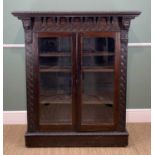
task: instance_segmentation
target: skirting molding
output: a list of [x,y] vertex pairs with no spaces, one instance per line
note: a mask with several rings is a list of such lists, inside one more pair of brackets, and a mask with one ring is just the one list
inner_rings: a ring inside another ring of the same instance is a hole
[[128,46],[131,47],[150,47],[151,45],[151,43],[128,43]]
[[[131,47],[150,47],[151,45],[151,43],[128,43],[128,46]],[[6,48],[24,48],[25,46],[25,44],[3,44],[3,47]]]
[[6,48],[24,48],[25,46],[25,44],[3,44],[3,47]]
[[[151,122],[151,109],[127,109],[127,112],[126,117],[127,123],[130,123]],[[25,111],[4,111],[3,114],[3,124],[26,124],[27,122],[27,112]]]

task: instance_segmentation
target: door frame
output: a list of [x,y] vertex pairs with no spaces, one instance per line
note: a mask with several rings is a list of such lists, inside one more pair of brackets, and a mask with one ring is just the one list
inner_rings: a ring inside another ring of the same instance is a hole
[[[38,121],[37,119],[38,125],[38,130],[42,132],[53,131],[73,131],[75,130],[76,120],[76,112],[75,114],[76,104],[75,102],[76,98],[76,62],[76,37],[75,33],[69,32],[39,32],[34,34],[34,42],[33,46],[35,47],[35,56],[36,60],[35,61],[37,66],[36,69],[37,74],[36,75],[38,79],[37,90],[36,89],[38,96],[38,103],[37,108],[38,113],[37,115]],[[72,105],[72,123],[67,125],[68,124],[40,124],[40,110],[39,106],[40,104],[39,99],[40,93],[39,89],[40,83],[39,63],[39,48],[38,39],[40,38],[44,38],[44,37],[48,38],[53,37],[62,37],[65,36],[71,37],[72,41],[71,42],[72,49],[71,50],[71,65],[72,69],[71,74],[71,78],[72,80],[71,85]]]
[[[118,110],[119,104],[119,87],[120,69],[120,32],[80,32],[78,38],[78,56],[77,60],[78,64],[78,101],[78,130],[81,131],[107,131],[117,129],[117,127],[119,123],[119,108]],[[99,124],[88,124],[86,125],[82,124],[82,37],[84,37],[85,36],[104,37],[111,37],[115,39],[115,49],[114,74],[114,100],[113,98],[114,104],[114,112],[113,114],[114,122],[110,124],[111,123]]]

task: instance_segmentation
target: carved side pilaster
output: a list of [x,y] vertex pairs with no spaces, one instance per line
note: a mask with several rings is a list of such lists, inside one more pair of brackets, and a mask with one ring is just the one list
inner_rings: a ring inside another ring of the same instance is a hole
[[120,90],[119,94],[120,92],[119,105],[119,114],[120,122],[119,129],[120,131],[124,131],[125,130],[126,122],[126,89],[127,73],[127,60],[128,44],[128,32],[130,25],[130,20],[132,19],[128,18],[123,18],[122,21],[122,25],[120,33],[121,48],[120,61]]
[[36,125],[36,120],[34,104],[35,104],[34,85],[34,65],[33,61],[34,57],[33,55],[34,55],[32,48],[32,23],[31,18],[25,18],[27,19],[22,19],[24,29],[25,33],[25,43],[26,61],[26,75],[27,93],[27,117],[28,127],[27,125],[28,131],[35,131],[36,128],[35,123]]

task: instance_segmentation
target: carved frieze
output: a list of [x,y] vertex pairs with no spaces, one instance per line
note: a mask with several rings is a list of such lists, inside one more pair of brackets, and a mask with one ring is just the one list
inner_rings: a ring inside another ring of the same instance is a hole
[[34,18],[34,24],[33,31],[53,31],[51,32],[60,31],[67,31],[74,32],[79,31],[77,32],[86,31],[119,31],[120,29],[118,17],[108,16],[110,17],[106,17],[102,16],[104,17],[50,17],[43,17],[39,19],[38,18]]

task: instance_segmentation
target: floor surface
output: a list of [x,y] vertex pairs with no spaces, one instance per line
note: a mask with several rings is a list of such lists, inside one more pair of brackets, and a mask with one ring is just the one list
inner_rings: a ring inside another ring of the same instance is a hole
[[54,148],[26,148],[24,142],[24,134],[26,130],[26,126],[24,125],[4,125],[4,155],[150,155],[151,153],[151,124],[149,123],[136,123],[134,124],[127,124],[127,128],[129,133],[129,145],[126,147],[93,147],[77,147],[71,148],[73,147],[61,148],[56,147]]

